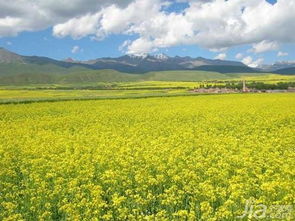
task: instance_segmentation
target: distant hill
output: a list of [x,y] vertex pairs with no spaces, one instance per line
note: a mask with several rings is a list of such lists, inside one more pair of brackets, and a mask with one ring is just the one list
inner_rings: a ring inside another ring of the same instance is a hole
[[40,72],[44,71],[43,65],[49,65],[61,68],[67,68],[78,67],[93,70],[111,69],[122,72],[129,73],[135,73],[139,74],[154,71],[186,70],[199,70],[212,71],[221,73],[246,72],[257,72],[257,71],[240,62],[233,61],[217,60],[208,59],[200,57],[196,58],[186,57],[170,57],[164,54],[139,56],[127,55],[116,58],[99,58],[94,60],[82,61],[77,61],[70,58],[60,61],[45,57],[35,56],[24,56],[18,55],[3,48],[0,48],[0,65],[7,64],[12,64],[11,70],[6,66],[5,70],[8,72],[18,71],[18,69],[14,69],[13,64],[25,64],[29,66],[22,66],[23,69],[31,70],[33,65],[38,65],[33,68],[34,69],[40,68]]
[[230,79],[231,77],[224,74],[219,73],[215,72],[193,71],[170,71],[154,72],[150,72],[143,74],[129,74],[120,72],[113,70],[96,70],[78,71],[74,70],[70,73],[65,74],[47,73],[27,73],[7,75],[0,75],[0,85],[17,85],[40,84],[82,84],[91,84],[97,82],[122,82],[145,81],[192,81],[215,80],[219,80]]
[[74,70],[80,70],[78,71],[87,70],[92,70],[93,68],[86,64],[79,64],[60,61],[53,59],[45,57],[33,56],[22,56],[9,51],[3,48],[0,48],[0,75],[22,74],[33,73],[39,74],[48,73],[70,73]]
[[248,67],[244,64],[240,62],[233,61],[215,60],[207,59],[200,57],[196,58],[186,57],[170,57],[166,55],[162,54],[156,55],[147,55],[141,56],[127,55],[116,58],[101,58],[93,60],[85,61],[73,61],[72,59],[68,59],[69,63],[84,64],[90,65],[95,69],[112,69],[123,72],[134,73],[145,73],[153,71],[160,71],[183,70],[205,70],[218,72],[223,73],[229,72],[230,73],[236,72],[237,69],[241,72],[256,72],[258,71]]
[[[201,57],[195,58],[174,56],[176,57],[170,57],[164,54],[139,56],[127,55],[116,58],[102,58],[86,61],[77,61],[70,58],[61,61],[45,57],[33,56],[22,56],[0,47],[0,85],[14,85],[37,84],[79,84],[101,82],[113,82],[136,81],[152,80],[157,81],[191,81],[214,80],[218,80],[238,78],[242,75],[237,73],[247,73],[255,75],[261,75],[258,70],[249,67],[240,62],[232,61],[205,59]],[[295,73],[295,68],[287,68],[274,72],[279,74],[290,75]]]
[[0,76],[9,76],[23,74],[66,74],[74,72],[89,71],[90,69],[80,66],[65,67],[50,63],[39,65],[41,64],[37,64],[13,63],[0,63]]
[[270,65],[262,65],[261,68],[262,71],[274,73],[285,75],[295,75],[295,61],[281,61],[279,62],[275,62],[274,64]]
[[5,49],[0,47],[0,64],[7,63],[24,63],[23,58],[23,57],[19,55],[9,51]]
[[289,68],[280,69],[275,71],[273,72],[279,74],[284,75],[295,75],[295,67],[291,67]]
[[273,72],[279,70],[290,68],[291,68],[295,67],[295,62],[293,61],[282,61],[278,62],[273,63],[275,64],[269,65],[263,65],[261,66],[262,70]]
[[215,72],[195,71],[163,71],[159,72],[150,72],[139,76],[143,76],[140,78],[144,80],[157,81],[195,81],[214,80],[221,80],[228,79],[232,78],[228,76],[227,75]]
[[203,65],[205,66],[196,67],[195,70],[209,71],[213,72],[226,73],[259,73],[260,71],[253,69],[247,66],[238,66],[220,65]]
[[0,85],[19,85],[42,84],[81,84],[81,85],[85,84],[89,84],[97,82],[122,82],[135,81],[139,80],[141,75],[127,74],[115,71],[116,70],[98,70],[92,71],[86,70],[88,71],[73,71],[70,73],[65,74],[47,73],[27,73],[8,75],[0,75]]

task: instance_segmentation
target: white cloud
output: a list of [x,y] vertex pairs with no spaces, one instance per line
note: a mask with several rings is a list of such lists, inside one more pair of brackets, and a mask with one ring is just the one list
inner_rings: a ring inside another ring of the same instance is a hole
[[235,58],[240,60],[241,59],[243,58],[243,54],[241,53],[237,53],[239,54],[236,54]]
[[210,48],[209,50],[213,52],[223,52],[228,50],[228,48],[226,47],[224,48]]
[[250,67],[255,68],[259,67],[262,63],[263,65],[264,60],[263,58],[259,58],[256,60],[252,60],[254,59],[250,56],[248,56],[242,59],[242,61],[243,63]]
[[61,38],[69,35],[73,37],[75,39],[79,39],[88,35],[95,34],[97,31],[97,24],[96,22],[102,17],[101,13],[97,13],[95,14],[91,14],[93,15],[88,14],[82,17],[78,18],[74,18],[67,21],[66,23],[55,25],[53,29],[53,33],[56,37],[60,37]]
[[127,48],[128,49],[127,53],[130,54],[138,54],[138,55],[147,53],[148,52],[154,51],[155,49],[152,41],[147,40],[142,38],[139,38],[129,44]]
[[225,60],[227,56],[225,53],[221,53],[217,55],[214,59]]
[[[53,34],[58,37],[64,37],[69,35],[76,39],[91,35],[93,40],[102,40],[106,36],[112,34],[116,34],[123,33],[128,34],[132,33],[141,32],[140,29],[144,28],[143,26],[151,17],[155,17],[159,14],[163,14],[160,11],[162,5],[160,0],[137,0],[132,2],[126,7],[122,8],[117,5],[113,5],[104,8],[97,12],[98,13],[90,14],[90,13],[82,16],[73,18],[64,23],[60,24],[54,26],[53,30]],[[136,41],[134,46],[131,47],[136,47]],[[145,45],[144,48],[148,48]],[[141,54],[142,51],[139,50]],[[148,26],[151,24],[147,24]]]
[[254,44],[253,45],[251,50],[250,48],[250,52],[258,53],[262,53],[264,52],[278,50],[279,48],[279,44],[277,42],[264,40],[258,43]]
[[103,8],[115,4],[119,7],[125,7],[133,0],[106,0],[64,0],[60,1],[52,0],[16,0],[10,1],[4,0],[0,0],[0,37],[9,36],[14,36],[23,31],[33,31],[40,30],[62,23],[66,22],[71,19],[89,14],[95,14]]
[[288,56],[288,53],[286,52],[279,51],[277,54],[278,57],[281,57]]
[[119,51],[124,52],[126,52],[126,47],[128,47],[128,45],[132,42],[129,40],[127,40],[123,42],[119,47]]
[[73,46],[71,50],[72,53],[75,54],[81,51],[82,51],[82,48],[81,50],[79,46]]
[[250,63],[250,67],[258,67],[262,65],[264,61],[264,59],[263,58],[259,58],[256,60],[251,64]]
[[251,64],[253,62],[253,58],[250,56],[246,56],[248,57],[243,58],[242,62],[247,65]]
[[70,36],[77,39],[89,36],[93,39],[100,40],[111,34],[134,34],[139,37],[126,45],[127,53],[144,53],[167,47],[179,45],[198,45],[221,53],[224,49],[234,46],[246,44],[253,44],[253,52],[260,53],[271,50],[277,50],[279,44],[295,42],[295,35],[290,34],[290,30],[295,30],[295,7],[294,0],[279,0],[273,5],[264,0],[215,0],[205,1],[187,0],[189,7],[178,13],[163,11],[163,7],[167,6],[166,0],[78,0],[65,0],[61,2],[50,0],[44,1],[38,0],[16,0],[12,1],[0,0],[0,37],[14,35],[20,32],[38,30],[53,26],[53,35],[59,37]]

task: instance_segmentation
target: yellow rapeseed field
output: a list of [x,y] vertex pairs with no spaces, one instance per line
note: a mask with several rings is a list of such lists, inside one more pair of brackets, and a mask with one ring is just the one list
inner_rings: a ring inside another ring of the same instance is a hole
[[[184,97],[85,101],[69,101],[65,102],[0,105],[0,220],[207,220],[237,220],[244,210],[248,199],[267,206],[276,205],[294,205],[295,201],[295,94],[253,94],[245,95],[219,95]],[[252,218],[246,216],[244,220]]]

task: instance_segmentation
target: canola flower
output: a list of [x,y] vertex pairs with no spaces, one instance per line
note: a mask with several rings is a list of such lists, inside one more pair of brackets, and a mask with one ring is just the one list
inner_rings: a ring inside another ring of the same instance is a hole
[[120,100],[78,101],[8,105],[0,105],[0,220],[195,220],[234,220],[242,214],[247,200],[253,199],[266,205],[294,205],[295,199],[295,135],[295,94],[250,94],[248,95],[216,95],[192,97],[157,98]]

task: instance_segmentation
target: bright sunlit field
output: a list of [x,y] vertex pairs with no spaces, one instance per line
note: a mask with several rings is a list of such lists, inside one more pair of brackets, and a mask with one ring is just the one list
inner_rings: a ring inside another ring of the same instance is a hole
[[223,87],[230,83],[237,85],[242,84],[242,80],[246,80],[248,86],[255,82],[267,84],[294,83],[294,76],[286,76],[271,74],[262,74],[260,75],[248,73],[234,74],[240,78],[233,79],[235,78],[219,80],[197,81],[137,81],[130,82],[96,83],[80,85],[76,84],[65,84],[61,85],[57,84],[39,84],[41,85],[36,84],[17,86],[0,86],[0,103],[36,101],[68,100],[87,99],[123,98],[159,96],[182,95],[192,95],[191,91],[195,88],[210,86]]
[[126,98],[152,96],[164,96],[185,94],[189,94],[188,89],[152,89],[152,90],[141,88],[143,89],[133,89],[103,90],[43,90],[28,90],[18,89],[10,90],[6,89],[0,90],[0,103],[20,102],[33,101],[35,102],[40,101],[51,101],[62,100],[93,99],[118,98]]
[[115,100],[71,101],[50,103],[16,104],[0,105],[0,220],[233,220],[242,214],[248,199],[267,206],[276,205],[292,205],[295,201],[295,154],[294,150],[295,138],[295,94],[284,94],[259,94],[207,95],[192,97],[176,97]]

